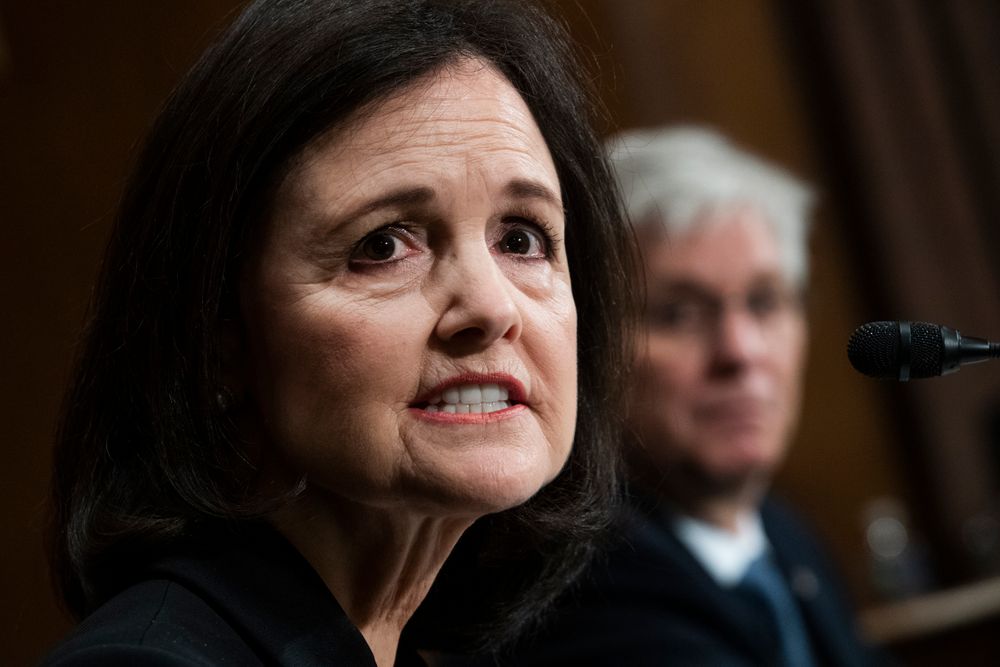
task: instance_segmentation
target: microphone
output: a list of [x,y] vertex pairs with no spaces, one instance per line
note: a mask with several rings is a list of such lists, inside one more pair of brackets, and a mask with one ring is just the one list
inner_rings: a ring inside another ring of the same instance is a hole
[[1000,344],[977,338],[963,336],[957,331],[948,327],[924,322],[890,321],[878,321],[865,324],[856,329],[849,340],[847,348],[848,357],[855,370],[872,377],[897,379],[901,381],[945,375],[957,371],[962,365],[980,362],[1000,356]]

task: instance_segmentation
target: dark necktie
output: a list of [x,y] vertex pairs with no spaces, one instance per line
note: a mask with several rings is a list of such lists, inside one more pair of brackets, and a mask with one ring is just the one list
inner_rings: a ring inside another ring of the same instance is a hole
[[763,601],[773,615],[779,634],[785,667],[814,667],[816,662],[813,656],[809,638],[801,612],[783,575],[771,557],[765,554],[753,562],[737,587],[754,595]]

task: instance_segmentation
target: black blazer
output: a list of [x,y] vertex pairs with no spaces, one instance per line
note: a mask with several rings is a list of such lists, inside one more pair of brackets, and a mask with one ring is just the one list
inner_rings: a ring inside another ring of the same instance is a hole
[[[318,666],[376,666],[368,645],[307,561],[286,541],[266,527],[258,526],[238,533],[222,533],[215,539],[187,546],[149,566],[143,578],[127,588],[92,613],[42,663],[47,667],[136,665],[169,666],[259,665]],[[424,665],[416,655],[401,648],[396,665]]]
[[[571,665],[585,667],[642,666],[766,666],[780,664],[777,627],[753,600],[720,587],[687,550],[657,511],[635,499],[622,521],[622,539],[585,576],[582,586],[566,599],[539,634],[499,660],[500,664],[523,666]],[[826,665],[845,667],[882,664],[880,657],[860,641],[840,583],[821,548],[799,520],[772,499],[762,505],[762,524],[778,561],[796,595],[809,630],[817,659]]]

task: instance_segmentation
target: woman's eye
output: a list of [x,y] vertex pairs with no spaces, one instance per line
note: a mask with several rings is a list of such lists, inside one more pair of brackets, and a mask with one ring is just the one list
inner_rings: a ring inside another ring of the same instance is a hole
[[384,232],[369,236],[362,242],[361,251],[365,258],[374,261],[384,261],[392,258],[396,250],[397,243],[397,239],[389,234]]
[[548,245],[540,233],[525,227],[514,227],[506,232],[501,238],[499,244],[500,251],[507,254],[521,255],[531,257],[546,257],[548,252]]
[[387,229],[380,229],[369,234],[359,242],[352,253],[352,260],[361,264],[370,264],[387,263],[402,259],[406,256],[409,247],[404,239],[400,238],[400,234],[405,233]]

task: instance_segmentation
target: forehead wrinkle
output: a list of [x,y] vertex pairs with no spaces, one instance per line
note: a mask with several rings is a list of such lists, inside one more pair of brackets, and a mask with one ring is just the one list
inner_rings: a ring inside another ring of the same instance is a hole
[[[470,154],[467,147],[475,141],[452,132],[441,131],[436,133],[446,141],[435,141],[430,138],[425,142],[409,144],[396,150],[386,152],[383,159],[378,156],[364,163],[351,165],[353,179],[358,185],[376,182],[385,175],[385,180],[398,181],[395,172],[405,172],[407,181],[420,182],[425,178],[434,181],[440,178],[444,162],[454,160],[464,163],[462,170],[466,172],[476,171],[484,184],[488,182],[486,177],[499,162],[493,159],[500,155],[506,168],[515,167],[508,183],[504,184],[505,193],[515,199],[544,199],[531,191],[535,189],[551,191],[553,204],[561,209],[562,205],[555,174],[535,147],[521,144],[514,145],[495,141],[496,136],[484,131],[484,137],[491,137],[494,141],[485,141],[476,153]],[[440,153],[432,160],[428,160],[427,149],[435,149]]]
[[[382,137],[374,142],[379,145],[379,152],[402,148],[407,144],[416,147],[428,147],[418,139],[422,132],[425,136],[425,141],[440,144],[442,136],[446,137],[445,145],[491,136],[499,124],[504,134],[516,133],[527,146],[534,142],[525,130],[537,124],[521,97],[506,78],[489,65],[480,61],[468,61],[444,69],[404,89],[381,103],[351,128],[351,137],[357,138],[376,129],[381,131]],[[485,71],[505,84],[500,95],[482,94],[463,81],[472,81]],[[461,140],[454,142],[446,140],[455,136],[454,127],[463,128]],[[468,135],[469,123],[478,127],[481,122],[483,130]],[[472,72],[469,64],[476,65]]]
[[[361,136],[393,116],[399,116],[397,123],[384,128],[383,140],[395,139],[408,121],[416,127],[428,121],[457,121],[478,120],[471,112],[478,109],[476,102],[485,102],[488,110],[479,115],[484,119],[494,119],[496,106],[499,102],[504,117],[513,116],[506,123],[513,127],[536,125],[534,117],[510,81],[490,63],[475,57],[462,57],[424,75],[383,98],[374,100],[358,109],[343,122],[320,134],[304,148],[294,169],[311,156],[326,155],[341,150],[362,148],[356,140]],[[467,82],[476,81],[478,76],[485,73],[505,83],[500,96],[478,95]],[[450,104],[462,112],[450,117],[443,112]],[[416,117],[426,111],[429,103],[436,105],[437,109],[421,118]],[[443,92],[435,92],[442,84],[448,84]]]
[[[346,209],[369,193],[364,191],[378,179],[395,180],[393,171],[405,171],[408,181],[416,183],[439,180],[441,161],[452,157],[465,161],[464,171],[478,169],[481,180],[486,181],[483,163],[490,163],[497,154],[507,157],[506,167],[515,167],[511,178],[540,181],[560,192],[547,146],[537,130],[533,116],[507,79],[483,62],[473,60],[448,67],[367,108],[364,115],[324,135],[305,150],[282,184],[285,205],[301,209],[334,207],[338,210]],[[473,79],[486,71],[506,83],[499,95],[479,94]],[[438,155],[429,161],[426,150],[438,151]],[[321,210],[322,215],[335,215],[337,210]],[[329,197],[330,187],[335,187],[337,196]]]
[[424,118],[388,125],[384,129],[384,136],[374,137],[363,145],[355,137],[350,147],[362,154],[376,158],[384,156],[388,161],[410,151],[431,149],[446,152],[459,151],[466,154],[471,144],[486,153],[518,153],[537,161],[537,143],[524,128],[514,123],[483,116],[479,119],[459,118],[448,120],[433,118]]

